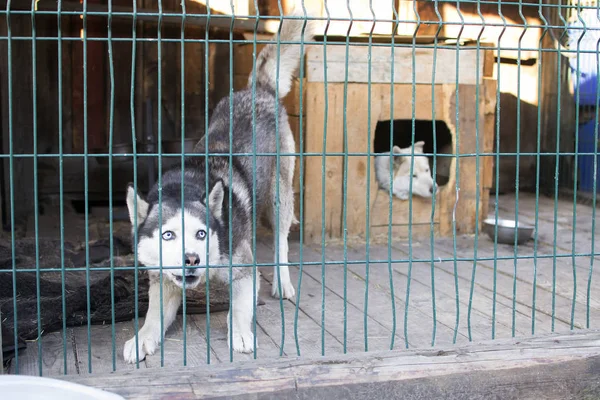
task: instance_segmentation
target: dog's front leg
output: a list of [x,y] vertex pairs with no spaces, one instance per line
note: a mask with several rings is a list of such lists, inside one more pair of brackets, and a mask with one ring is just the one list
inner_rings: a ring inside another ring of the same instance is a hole
[[[139,331],[137,340],[138,348],[139,361],[144,360],[146,355],[152,355],[160,342],[161,336],[161,300],[160,289],[161,285],[158,277],[150,278],[149,297],[149,307],[143,327]],[[175,319],[179,307],[181,303],[182,294],[182,290],[163,278],[162,290],[163,310],[163,335]],[[127,363],[136,363],[136,337],[134,336],[124,345],[124,358]]]
[[[238,352],[245,353],[251,353],[254,349],[254,335],[252,331],[252,320],[254,313],[253,279],[251,274],[247,274],[232,281],[232,296],[230,309],[232,326],[230,326],[230,314],[228,313],[227,319],[228,333],[227,340],[229,347]],[[257,291],[258,293],[259,281],[257,278]]]

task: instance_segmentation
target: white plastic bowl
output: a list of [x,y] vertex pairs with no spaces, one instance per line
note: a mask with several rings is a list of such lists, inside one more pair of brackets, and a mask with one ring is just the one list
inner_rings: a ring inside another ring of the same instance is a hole
[[98,389],[56,379],[30,376],[14,375],[0,375],[0,397],[3,399],[20,399],[43,400],[124,400],[124,398],[112,393]]

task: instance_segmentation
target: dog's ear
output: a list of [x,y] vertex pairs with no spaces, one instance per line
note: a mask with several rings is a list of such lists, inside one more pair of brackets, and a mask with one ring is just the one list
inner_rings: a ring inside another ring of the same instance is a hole
[[[222,180],[218,180],[212,188],[209,194],[208,199],[208,207],[215,218],[220,220],[222,216],[222,211],[224,195],[224,185]],[[206,198],[205,203],[206,205]]]
[[[129,183],[127,191],[127,196],[126,201],[128,209],[130,219],[132,226],[135,226],[136,222],[138,227],[146,218],[148,213],[149,205],[139,194],[137,194],[133,184]],[[136,208],[136,196],[137,198],[137,222],[135,216]]]
[[424,148],[425,142],[423,141],[419,141],[414,144],[415,153],[422,153],[424,152]]
[[402,149],[398,146],[394,145],[396,146],[393,146],[393,154],[402,154]]

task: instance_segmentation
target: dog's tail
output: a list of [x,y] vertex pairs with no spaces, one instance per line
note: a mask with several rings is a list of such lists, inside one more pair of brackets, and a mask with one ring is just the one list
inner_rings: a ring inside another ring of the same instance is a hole
[[290,92],[293,77],[297,70],[301,59],[301,43],[312,42],[315,29],[315,21],[307,20],[306,15],[300,7],[296,7],[290,16],[295,19],[284,19],[280,28],[279,41],[279,50],[277,44],[267,44],[256,58],[256,72],[250,75],[248,83],[248,88],[252,89],[253,83],[253,75],[256,75],[256,88],[263,89],[275,93],[277,87],[279,98],[283,98]]

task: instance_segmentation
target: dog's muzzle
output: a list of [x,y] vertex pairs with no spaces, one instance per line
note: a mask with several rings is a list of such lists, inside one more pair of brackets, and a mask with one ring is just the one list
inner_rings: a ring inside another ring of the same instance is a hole
[[186,264],[184,272],[185,276],[181,275],[181,270],[173,270],[171,273],[175,281],[179,286],[183,286],[183,282],[185,281],[186,286],[195,286],[200,280],[200,276],[198,268],[190,267],[190,265],[199,265],[197,255],[194,261],[190,260],[190,255],[186,254]]

